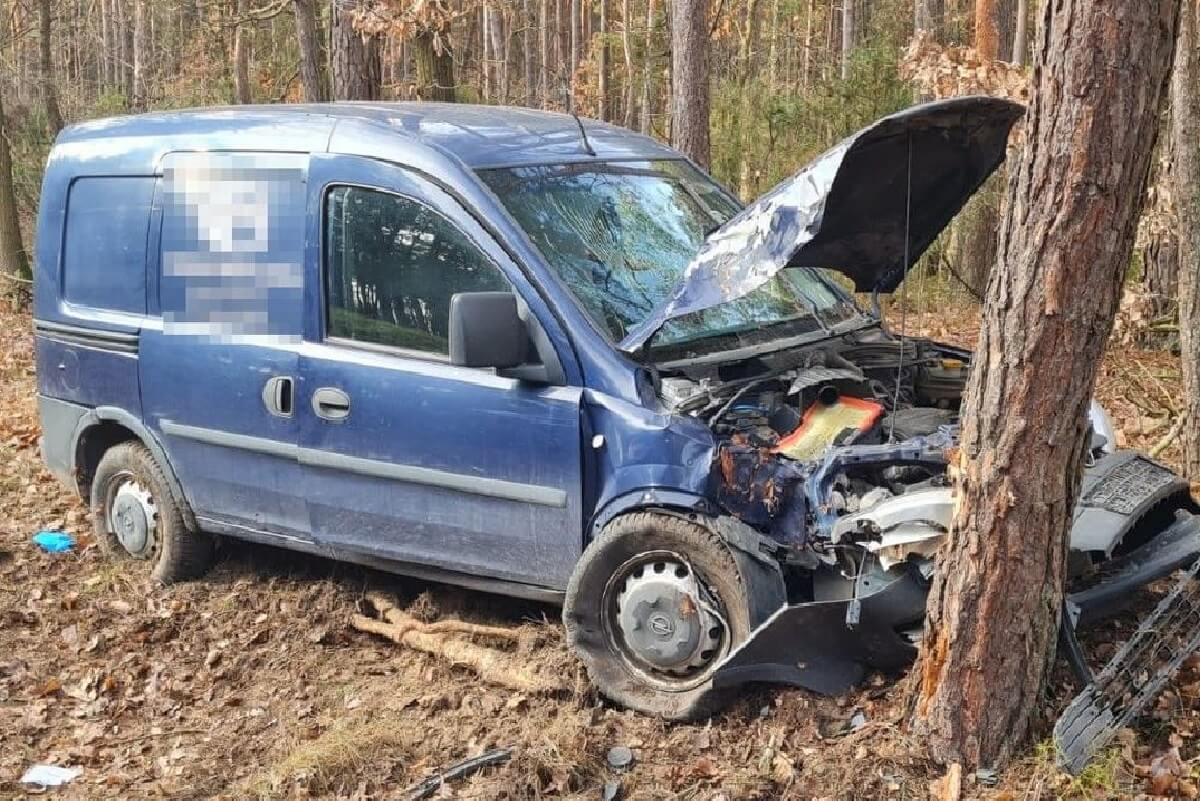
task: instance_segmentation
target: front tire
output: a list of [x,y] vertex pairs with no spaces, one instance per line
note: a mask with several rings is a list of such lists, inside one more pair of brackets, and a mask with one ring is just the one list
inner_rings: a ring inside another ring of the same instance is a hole
[[712,675],[720,661],[786,601],[786,591],[779,571],[731,548],[716,532],[694,520],[665,513],[641,512],[624,515],[613,520],[585,551],[568,584],[563,613],[568,640],[585,665],[591,679],[602,695],[622,706],[671,720],[692,720],[712,714],[730,699],[712,688]]
[[181,508],[174,500],[162,468],[142,442],[128,441],[117,444],[105,452],[96,469],[91,485],[91,504],[95,533],[104,550],[115,558],[141,561],[146,564],[153,579],[167,584],[198,577],[208,569],[213,561],[214,541],[209,534],[190,531],[185,524]]

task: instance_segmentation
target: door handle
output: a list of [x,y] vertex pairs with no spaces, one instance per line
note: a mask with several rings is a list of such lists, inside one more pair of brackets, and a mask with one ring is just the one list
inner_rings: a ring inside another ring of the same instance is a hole
[[292,417],[293,403],[294,381],[290,376],[273,376],[266,381],[263,388],[261,397],[266,408],[273,415],[281,417]]
[[322,387],[315,390],[312,397],[312,407],[317,416],[330,421],[340,421],[348,417],[350,410],[350,398],[344,391],[333,387]]

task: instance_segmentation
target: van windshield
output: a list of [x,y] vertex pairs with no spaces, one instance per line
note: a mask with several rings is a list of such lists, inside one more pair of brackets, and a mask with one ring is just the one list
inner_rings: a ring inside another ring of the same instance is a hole
[[[718,185],[686,161],[663,160],[532,166],[484,170],[479,173],[538,248],[584,309],[617,342],[670,294],[706,237],[740,209]],[[657,349],[679,350],[706,340],[707,349],[724,349],[825,328],[858,315],[854,303],[817,269],[797,268],[783,270],[757,290],[739,299],[668,321],[653,342]]]

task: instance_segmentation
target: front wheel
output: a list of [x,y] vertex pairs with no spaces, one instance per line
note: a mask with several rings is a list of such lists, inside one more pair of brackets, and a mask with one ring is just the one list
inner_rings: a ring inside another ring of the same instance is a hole
[[712,676],[718,664],[785,601],[786,594],[780,573],[732,550],[718,534],[699,523],[674,515],[644,512],[624,515],[611,522],[582,555],[568,586],[563,613],[568,639],[602,695],[625,707],[673,720],[695,719],[712,713],[726,700],[712,690]]

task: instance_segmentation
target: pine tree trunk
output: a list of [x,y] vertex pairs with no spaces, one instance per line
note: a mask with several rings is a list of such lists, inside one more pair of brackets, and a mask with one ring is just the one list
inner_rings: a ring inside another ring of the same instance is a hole
[[365,38],[352,26],[353,1],[341,0],[332,0],[331,23],[333,96],[335,100],[381,100],[381,63],[378,37]]
[[321,41],[320,24],[313,4],[315,0],[293,0],[297,42],[300,55],[300,76],[306,102],[322,102],[327,96],[321,70]]
[[570,72],[568,78],[569,108],[573,108],[574,104],[575,84],[575,76],[581,60],[581,43],[582,9],[581,0],[570,0],[570,32],[569,36],[570,46]]
[[1018,0],[1016,12],[1014,39],[1011,62],[1020,65],[1025,65],[1027,57],[1028,45],[1028,33],[1029,11],[1028,0]]
[[147,28],[146,19],[149,12],[147,6],[146,0],[133,0],[132,53],[131,86],[131,94],[133,107],[140,111],[146,109],[147,105],[146,76],[147,66]]
[[639,129],[641,133],[649,135],[652,129],[653,77],[652,72],[652,60],[653,34],[655,23],[655,0],[647,0],[646,32],[645,37],[645,53],[643,65],[641,114]]
[[608,94],[609,86],[610,54],[608,44],[608,0],[599,0],[599,21],[598,34],[600,38],[600,48],[598,56],[598,72],[597,81],[598,103],[598,118],[606,121],[610,119],[610,111]]
[[453,61],[450,51],[444,46],[440,54],[435,50],[434,31],[427,29],[413,38],[413,53],[416,70],[417,95],[422,100],[450,102],[455,101]]
[[672,54],[671,87],[672,108],[671,139],[673,146],[704,168],[708,166],[710,153],[709,128],[709,33],[708,0],[672,0],[671,21]]
[[841,55],[841,78],[846,81],[850,75],[852,57],[855,41],[855,15],[854,0],[842,0],[842,11],[841,18],[842,22]]
[[634,91],[635,87],[634,72],[634,66],[630,33],[630,24],[632,17],[632,13],[630,0],[622,0],[622,41],[625,69],[624,79],[623,124],[626,128],[633,128],[635,105]]
[[235,102],[239,104],[248,104],[252,102],[252,97],[249,74],[249,48],[247,39],[249,34],[246,16],[248,9],[247,0],[237,0],[235,7],[235,13],[238,18],[235,23],[233,53]]
[[1193,481],[1200,480],[1200,59],[1199,10],[1195,0],[1184,0],[1172,82],[1172,135],[1174,147],[1172,171],[1179,226],[1178,231],[1181,360],[1187,421],[1183,429],[1184,467],[1186,476]]
[[1025,126],[1028,138],[1011,178],[997,264],[990,279],[976,356],[963,404],[963,426],[958,459],[958,503],[950,536],[941,553],[929,597],[914,709],[913,736],[926,743],[935,759],[977,767],[1001,767],[1026,736],[1054,655],[1064,587],[1068,532],[1078,493],[1088,425],[1086,416],[1098,364],[1113,323],[1144,194],[1171,57],[1179,0],[1057,0],[1046,5],[1036,47],[1032,100]]
[[539,0],[539,16],[540,88],[541,104],[542,108],[549,108],[552,82],[549,58],[550,54],[549,37],[549,0]]
[[55,86],[51,50],[51,17],[50,0],[39,0],[39,46],[40,76],[43,100],[50,138],[55,138],[63,126],[63,122]]
[[[0,276],[9,279],[28,279],[30,275],[29,264],[23,244],[18,220],[8,132],[6,128],[2,96],[0,99]],[[4,295],[15,296],[18,281],[4,280],[5,286],[0,289]]]
[[975,47],[981,59],[998,60],[1001,52],[1000,43],[1001,30],[1000,11],[1000,0],[976,0],[975,7]]
[[535,90],[533,67],[533,56],[531,36],[532,19],[530,13],[530,0],[521,0],[521,13],[522,59],[523,89],[524,105],[532,107]]

